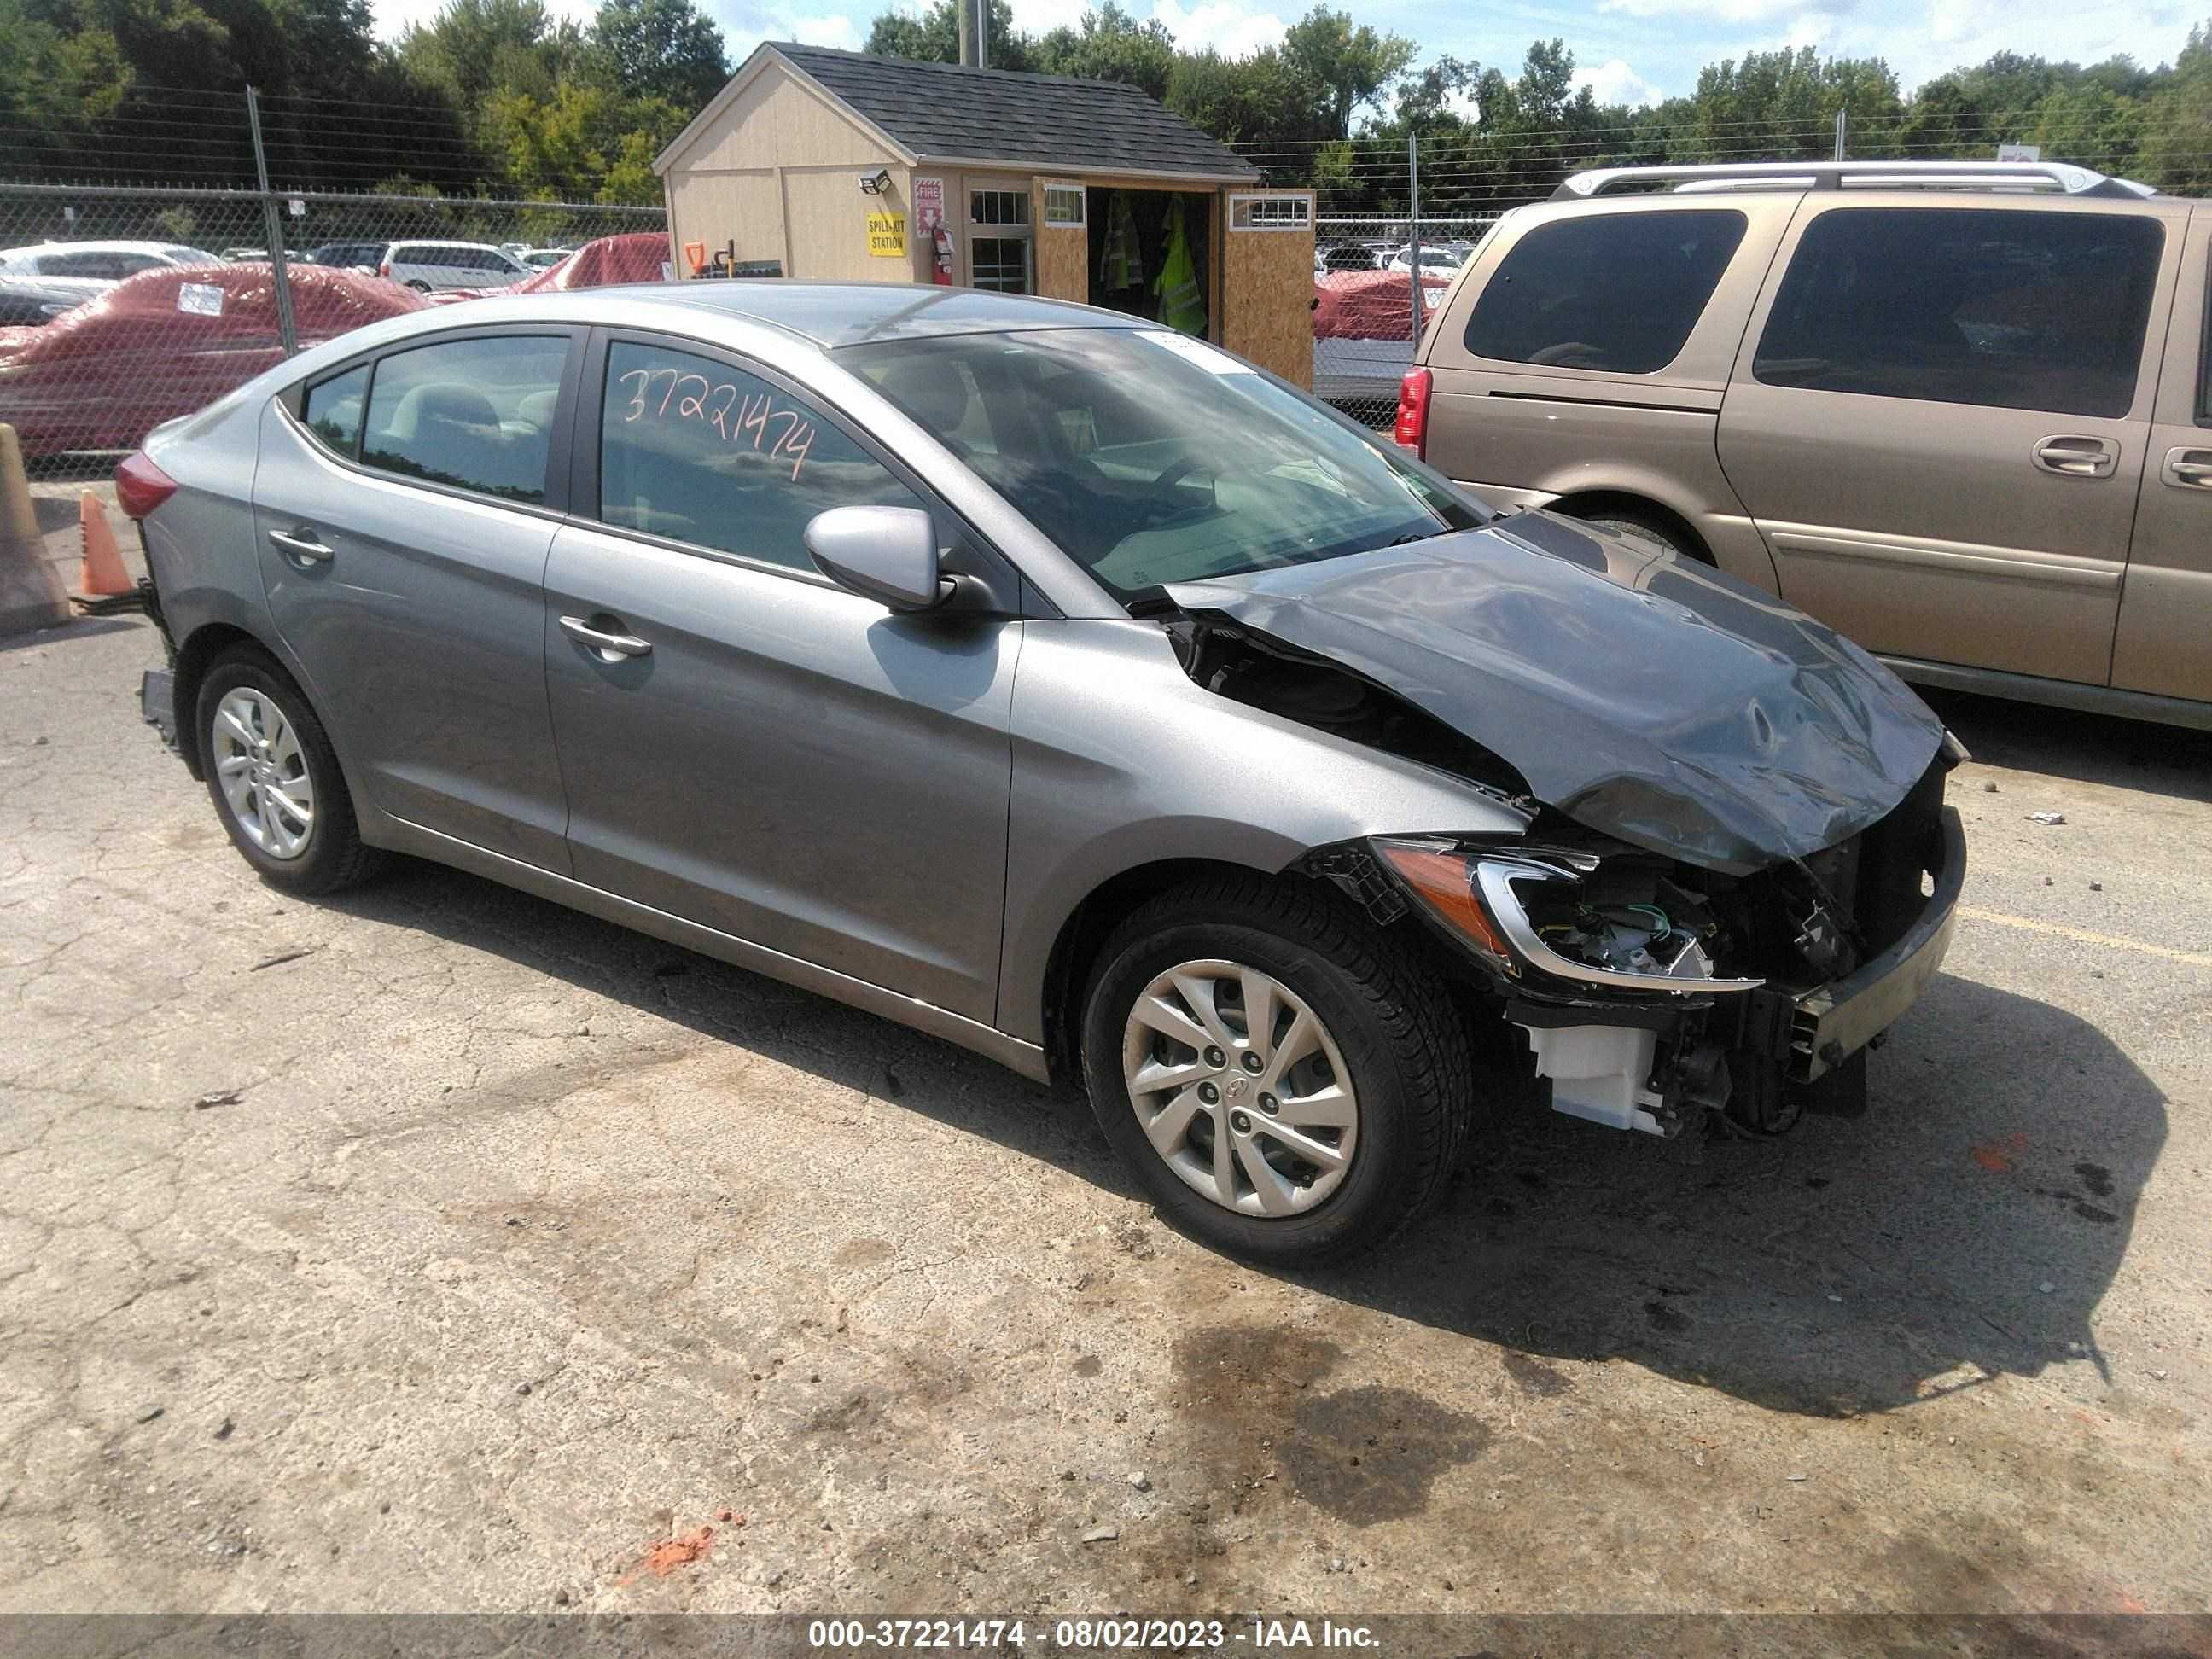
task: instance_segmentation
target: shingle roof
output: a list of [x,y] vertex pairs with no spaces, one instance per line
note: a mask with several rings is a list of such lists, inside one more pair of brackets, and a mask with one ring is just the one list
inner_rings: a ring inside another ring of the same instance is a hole
[[868,56],[839,50],[778,42],[769,47],[919,158],[1023,163],[1083,173],[1167,173],[1235,180],[1258,179],[1250,164],[1137,88],[1116,82]]

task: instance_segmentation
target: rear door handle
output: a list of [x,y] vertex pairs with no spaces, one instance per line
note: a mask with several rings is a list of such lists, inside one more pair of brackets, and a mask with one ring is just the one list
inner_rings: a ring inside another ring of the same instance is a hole
[[2034,447],[2033,460],[2040,469],[2063,476],[2107,477],[2116,471],[2118,457],[2117,446],[2103,438],[2077,434],[2060,434],[2045,438]]
[[2165,474],[2168,483],[2188,488],[2212,489],[2212,449],[2178,447],[2168,450],[2165,461]]
[[307,562],[316,563],[325,562],[333,557],[336,550],[317,539],[317,533],[311,525],[299,525],[291,531],[271,530],[268,533],[269,539],[274,544]]
[[559,619],[560,627],[572,638],[598,652],[606,660],[648,655],[652,650],[651,643],[646,640],[631,635],[594,628],[586,618],[563,615]]

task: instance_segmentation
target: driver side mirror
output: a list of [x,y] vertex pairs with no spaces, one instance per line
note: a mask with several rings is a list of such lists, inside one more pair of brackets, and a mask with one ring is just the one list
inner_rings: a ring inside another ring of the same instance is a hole
[[877,505],[858,505],[831,508],[812,518],[802,533],[805,544],[817,568],[840,586],[902,613],[927,611],[943,602],[954,591],[954,580],[940,573],[934,525],[928,512],[917,508]]

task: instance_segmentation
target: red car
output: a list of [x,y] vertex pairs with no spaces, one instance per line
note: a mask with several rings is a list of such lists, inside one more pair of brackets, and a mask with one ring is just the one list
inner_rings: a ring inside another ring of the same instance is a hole
[[[146,270],[16,341],[0,342],[0,422],[15,426],[27,454],[134,448],[155,426],[199,409],[282,360],[272,274],[265,263]],[[425,297],[383,279],[309,264],[288,266],[297,342],[304,349],[368,323],[425,307]]]
[[620,234],[597,239],[586,244],[553,266],[515,283],[492,289],[447,290],[431,296],[434,303],[449,303],[467,299],[587,289],[619,284],[670,281],[674,276],[668,234],[659,231]]

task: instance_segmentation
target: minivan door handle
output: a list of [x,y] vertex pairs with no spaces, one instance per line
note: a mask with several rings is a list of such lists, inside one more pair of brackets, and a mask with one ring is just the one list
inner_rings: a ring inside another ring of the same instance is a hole
[[2188,488],[2212,489],[2212,449],[2178,447],[2170,449],[2166,456],[2164,471],[2167,483]]
[[303,524],[296,526],[291,531],[272,530],[268,532],[269,541],[307,563],[319,563],[333,558],[335,550],[319,540],[313,526]]
[[598,652],[605,660],[648,655],[653,649],[650,641],[634,635],[593,627],[586,618],[563,615],[559,619],[560,627],[572,638]]
[[2106,477],[2115,472],[2118,460],[2118,447],[2107,440],[2088,435],[2059,434],[2040,440],[2033,453],[2034,463],[2043,470],[2063,476]]

